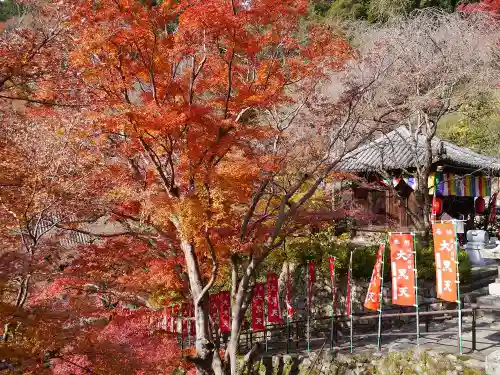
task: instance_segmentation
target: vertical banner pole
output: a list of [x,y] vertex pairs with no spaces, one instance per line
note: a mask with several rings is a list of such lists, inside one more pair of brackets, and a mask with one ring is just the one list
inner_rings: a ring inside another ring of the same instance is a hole
[[[289,308],[288,303],[292,302],[288,300],[291,299],[290,292],[289,287],[290,289],[290,267],[288,259],[287,260],[287,267],[286,284],[285,288],[286,310],[286,323],[287,327],[286,340],[286,353],[289,353],[290,335],[290,323]],[[285,249],[285,243],[283,246],[284,246]]]
[[287,332],[286,335],[286,351],[287,355],[289,353],[289,349],[290,333],[290,320],[287,312],[286,317]]
[[378,325],[377,344],[378,352],[381,352],[381,338],[382,320],[383,298],[383,294],[384,274],[385,252],[385,245],[382,254],[381,275],[381,279],[379,297],[379,312]]
[[[268,308],[267,311],[267,313],[264,320],[264,331],[263,331],[265,343],[265,351],[267,354],[268,350],[267,330],[267,329],[269,313],[269,309]],[[269,285],[266,278],[266,285],[267,297],[269,300],[270,296],[269,289]],[[269,307],[269,304],[265,304],[267,305],[267,308]]]
[[187,347],[190,347],[191,343],[191,334],[190,330],[191,326],[191,307],[188,307],[188,309],[187,316],[188,314],[187,321],[187,334],[188,338]]
[[333,343],[334,339],[334,331],[335,309],[336,287],[335,273],[336,257],[333,257],[333,264],[334,266],[332,275],[330,275],[331,277],[332,299],[332,311],[331,322],[330,343],[330,351],[333,352],[333,347],[334,347]]
[[353,353],[353,326],[352,305],[352,287],[351,283],[352,275],[352,271],[353,251],[355,250],[351,250],[350,254],[349,269],[348,281],[349,295],[349,307],[350,329],[350,353]]
[[264,333],[265,341],[265,350],[267,354],[268,350],[268,346],[267,331],[267,321],[266,324],[264,328],[264,332],[262,333]]
[[456,273],[457,293],[458,301],[457,299],[458,307],[458,313],[459,347],[459,353],[461,354],[463,353],[463,349],[462,326],[462,308],[460,288],[459,265],[459,247],[457,237],[457,233],[456,229],[457,229],[456,221],[453,220],[455,236],[456,266]]
[[310,287],[309,276],[310,278],[309,271],[309,265],[310,261],[308,260],[307,259],[306,272],[307,293],[307,303],[306,301],[307,307],[307,324],[306,328],[307,332],[306,331],[307,337],[307,351],[310,352],[310,305],[309,303],[311,290],[310,292]]
[[415,288],[415,299],[416,305],[415,303],[416,313],[416,331],[417,347],[419,347],[420,331],[419,310],[419,303],[418,284],[418,280],[417,259],[417,253],[416,236],[414,232],[412,232],[413,243],[414,251],[414,266]]
[[436,185],[437,172],[438,174],[437,170],[435,176],[434,174],[433,185],[433,199],[431,203],[431,224],[436,222],[436,214],[434,208],[434,203],[436,199],[437,183]]

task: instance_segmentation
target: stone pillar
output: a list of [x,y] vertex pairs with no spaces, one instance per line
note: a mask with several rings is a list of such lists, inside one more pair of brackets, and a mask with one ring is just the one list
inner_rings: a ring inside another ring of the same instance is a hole
[[489,294],[493,296],[497,296],[500,297],[500,261],[499,259],[495,259],[497,265],[498,273],[497,280],[496,278],[495,283],[489,284]]

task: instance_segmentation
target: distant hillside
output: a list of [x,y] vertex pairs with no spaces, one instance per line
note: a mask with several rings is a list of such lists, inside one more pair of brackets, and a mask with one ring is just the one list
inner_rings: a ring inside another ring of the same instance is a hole
[[10,18],[17,15],[20,11],[21,9],[21,5],[17,4],[17,2],[13,0],[0,0],[0,22],[4,22]]
[[351,19],[365,19],[371,22],[383,22],[392,15],[408,13],[416,9],[421,9],[429,7],[435,7],[443,9],[450,12],[454,11],[459,3],[471,3],[477,1],[443,0],[332,0],[315,0],[313,7],[314,13],[321,17],[346,20]]
[[467,147],[477,152],[488,155],[496,156],[500,156],[500,96],[497,92],[492,97],[464,106],[460,112],[454,113],[447,116],[439,123],[438,130],[439,136],[449,140],[458,145]]

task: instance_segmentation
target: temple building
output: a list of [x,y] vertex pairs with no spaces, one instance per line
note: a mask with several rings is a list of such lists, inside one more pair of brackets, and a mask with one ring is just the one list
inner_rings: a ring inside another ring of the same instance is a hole
[[499,189],[500,159],[479,154],[471,150],[440,139],[436,135],[428,137],[421,133],[412,133],[404,125],[348,153],[339,166],[340,170],[351,173],[363,179],[351,183],[350,198],[353,204],[362,206],[369,215],[357,223],[359,227],[372,228],[383,230],[413,230],[421,227],[423,219],[423,206],[429,205],[435,219],[464,219],[470,228],[476,215],[483,215],[484,220],[495,220],[496,210],[496,194]]

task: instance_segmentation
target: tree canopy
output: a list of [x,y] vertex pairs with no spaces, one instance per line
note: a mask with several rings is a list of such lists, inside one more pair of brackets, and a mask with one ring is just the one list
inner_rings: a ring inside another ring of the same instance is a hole
[[[267,258],[281,248],[287,237],[313,232],[346,215],[364,214],[345,207],[333,207],[327,183],[350,177],[335,170],[339,162],[362,143],[406,120],[414,129],[435,130],[436,124],[454,109],[468,110],[463,101],[490,89],[492,79],[498,71],[494,55],[499,26],[489,18],[430,11],[396,19],[385,11],[395,7],[386,4],[370,5],[383,25],[353,24],[343,29],[312,19],[310,9],[322,7],[305,0],[211,0],[197,1],[73,0],[51,1],[21,1],[24,7],[0,33],[0,235],[2,350],[15,372],[114,374],[125,368],[131,374],[171,374],[179,365],[202,374],[235,374],[239,339],[254,285]],[[193,304],[196,329],[195,346],[181,352],[172,336],[154,327],[161,307],[180,302]],[[220,349],[208,311],[208,292],[229,287],[232,311],[231,335],[225,351]]]

